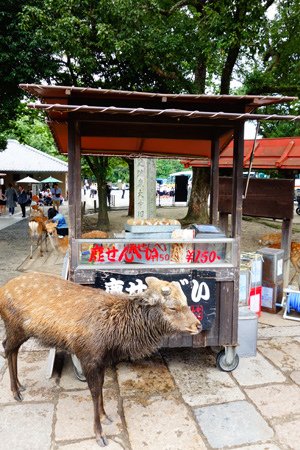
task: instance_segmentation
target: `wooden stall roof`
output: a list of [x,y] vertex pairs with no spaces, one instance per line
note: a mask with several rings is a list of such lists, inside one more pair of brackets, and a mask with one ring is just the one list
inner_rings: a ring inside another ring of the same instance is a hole
[[[264,138],[256,140],[254,151],[254,158],[252,164],[253,169],[300,169],[300,137],[287,137],[285,138]],[[221,168],[230,168],[233,164],[233,146],[231,142],[227,147],[220,152],[220,160],[219,164]],[[251,153],[253,148],[254,140],[245,140],[244,145],[244,168],[248,168],[250,164]],[[194,166],[201,167],[206,167],[210,166],[210,160],[207,159],[199,160],[184,160],[182,161],[186,167]]]
[[149,156],[170,157],[210,157],[212,140],[218,137],[221,150],[225,148],[232,139],[234,129],[237,124],[246,120],[260,118],[260,119],[293,120],[292,116],[284,116],[252,114],[257,107],[278,103],[294,101],[295,97],[279,97],[246,95],[245,96],[170,94],[85,88],[63,86],[33,85],[23,84],[19,86],[29,94],[39,98],[41,102],[29,106],[46,111],[49,124],[60,152],[64,154],[68,154],[68,123],[71,119],[77,123],[80,139],[81,154],[86,155]]

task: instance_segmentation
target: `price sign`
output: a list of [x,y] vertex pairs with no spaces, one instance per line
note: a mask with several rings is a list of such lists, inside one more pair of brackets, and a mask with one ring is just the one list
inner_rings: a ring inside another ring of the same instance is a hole
[[100,288],[111,293],[126,293],[130,295],[135,295],[144,292],[148,287],[146,281],[146,277],[155,277],[159,279],[171,282],[176,280],[180,285],[182,290],[186,297],[191,310],[201,322],[203,330],[210,329],[214,321],[216,313],[216,281],[214,272],[202,272],[194,270],[186,273],[177,274],[155,273],[141,273],[134,275],[129,275],[121,273],[105,272],[100,271],[96,273],[95,282],[95,287]]

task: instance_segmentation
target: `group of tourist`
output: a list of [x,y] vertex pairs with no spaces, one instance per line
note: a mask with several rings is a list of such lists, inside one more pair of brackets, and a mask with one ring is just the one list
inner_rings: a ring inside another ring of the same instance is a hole
[[9,216],[13,216],[15,212],[15,209],[19,203],[22,213],[22,217],[26,217],[26,206],[31,204],[31,193],[25,191],[24,187],[20,185],[16,190],[12,184],[13,183],[9,183],[7,190],[3,184],[0,189],[0,215],[5,213],[7,207],[9,214]]
[[58,184],[53,184],[52,188],[46,185],[44,189],[40,190],[39,195],[40,201],[43,205],[48,206],[53,206],[57,209],[59,209],[59,207],[62,203],[63,201],[62,192],[61,188],[58,187]]
[[[18,204],[21,208],[22,213],[22,217],[26,217],[26,206],[30,206],[32,201],[32,191],[25,191],[24,187],[20,185],[16,189],[10,182],[7,189],[4,185],[0,186],[0,215],[5,214],[8,208],[9,216],[13,216],[16,208]],[[61,204],[63,200],[61,187],[60,189],[57,184],[54,184],[52,188],[48,187],[43,190],[39,192],[39,200],[43,205],[48,206],[53,206],[58,211]]]

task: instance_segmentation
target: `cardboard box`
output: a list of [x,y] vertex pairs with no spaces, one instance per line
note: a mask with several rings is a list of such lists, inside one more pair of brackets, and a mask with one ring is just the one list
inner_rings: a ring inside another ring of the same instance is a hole
[[257,253],[262,255],[263,261],[262,276],[262,280],[268,282],[275,283],[279,282],[283,280],[283,261],[284,253],[283,249],[265,248],[261,248]]
[[275,305],[277,304],[281,304],[282,303],[283,293],[283,281],[279,281],[276,283],[269,282],[267,281],[263,281],[262,292],[262,310],[267,312],[276,313],[280,307]]
[[247,267],[250,271],[250,288],[263,285],[262,284],[262,268],[263,264],[262,255],[252,252],[248,252],[250,253],[242,253],[241,258],[241,263],[243,267]]

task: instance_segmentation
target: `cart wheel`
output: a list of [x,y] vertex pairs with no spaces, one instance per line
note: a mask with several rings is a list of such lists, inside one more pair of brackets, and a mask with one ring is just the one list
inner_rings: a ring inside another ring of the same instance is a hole
[[216,360],[217,367],[221,370],[226,372],[230,372],[236,369],[239,363],[239,358],[238,354],[235,354],[232,362],[228,364],[228,363],[226,360],[225,354],[225,350],[221,350],[217,355]]
[[296,212],[299,216],[300,214],[300,207],[297,207],[296,210]]

